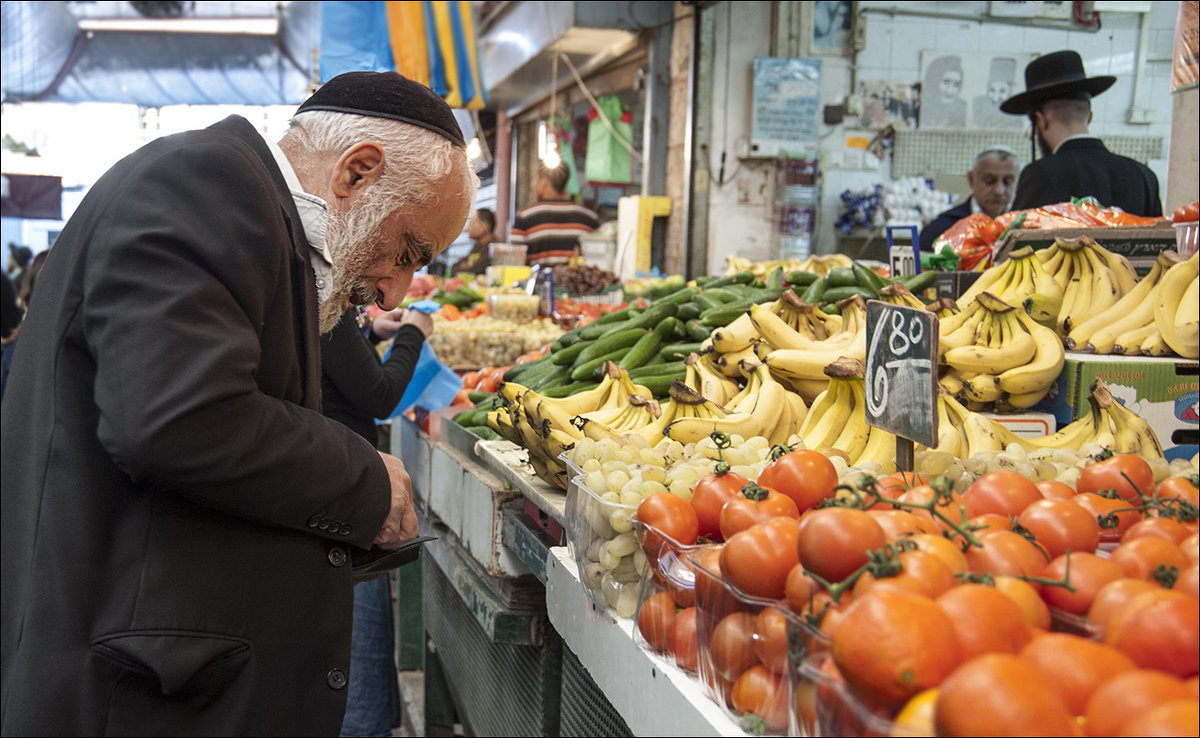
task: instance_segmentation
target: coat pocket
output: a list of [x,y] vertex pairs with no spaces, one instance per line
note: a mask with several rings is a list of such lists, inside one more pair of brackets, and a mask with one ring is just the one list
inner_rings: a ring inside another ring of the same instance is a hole
[[250,658],[251,648],[247,640],[220,634],[177,630],[142,630],[107,634],[94,640],[91,645],[93,651],[123,667],[156,679],[162,695],[176,695],[191,683],[197,688],[211,676],[218,682],[231,681]]

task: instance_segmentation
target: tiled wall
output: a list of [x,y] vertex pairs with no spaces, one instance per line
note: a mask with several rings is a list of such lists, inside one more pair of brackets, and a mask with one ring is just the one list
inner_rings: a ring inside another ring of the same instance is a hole
[[[850,91],[851,83],[873,80],[920,80],[921,50],[972,53],[1041,54],[1068,48],[1080,52],[1088,75],[1112,74],[1119,78],[1112,88],[1094,99],[1091,131],[1100,136],[1162,136],[1163,156],[1148,162],[1165,191],[1171,114],[1170,72],[1177,7],[1175,2],[1128,3],[1129,7],[1148,6],[1145,60],[1137,60],[1142,14],[1101,11],[1099,31],[1071,30],[1015,25],[982,20],[989,7],[989,2],[862,2],[857,3],[860,23],[865,25],[865,47],[852,58],[822,57],[822,105],[838,104]],[[837,251],[838,237],[833,225],[841,211],[839,196],[845,189],[858,189],[891,179],[889,162],[845,153],[845,136],[868,133],[847,124],[822,126],[823,182],[815,251]],[[739,251],[753,222],[760,231],[773,228],[766,203],[746,202],[744,184],[757,185],[771,175],[760,172],[768,163],[744,162],[738,178],[748,181],[714,188],[710,196],[709,271],[722,271],[727,254]],[[752,64],[753,57],[768,55],[763,41],[772,31],[765,3],[722,3],[738,6],[725,20],[717,5],[714,63],[731,68],[728,79],[750,78],[738,70]],[[714,95],[713,165],[723,149],[729,152],[728,170],[732,170],[736,140],[749,134],[749,116],[730,115],[723,95]],[[1136,105],[1147,110],[1148,124],[1129,123],[1129,110]],[[903,15],[906,11],[941,13],[981,20]],[[1137,67],[1142,73],[1138,101],[1133,100]],[[763,251],[765,238],[753,239],[756,250]],[[734,32],[721,30],[728,23]],[[722,68],[716,77],[726,77]]]

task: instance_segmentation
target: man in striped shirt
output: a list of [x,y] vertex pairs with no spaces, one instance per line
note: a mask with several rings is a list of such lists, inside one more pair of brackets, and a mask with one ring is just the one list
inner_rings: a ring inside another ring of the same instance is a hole
[[577,204],[566,194],[565,189],[570,173],[567,163],[563,161],[551,169],[541,164],[534,180],[534,193],[539,201],[517,212],[511,228],[509,243],[526,245],[526,263],[531,266],[536,265],[552,266],[566,263],[579,254],[579,236],[594,232],[600,224],[596,213],[586,207]]

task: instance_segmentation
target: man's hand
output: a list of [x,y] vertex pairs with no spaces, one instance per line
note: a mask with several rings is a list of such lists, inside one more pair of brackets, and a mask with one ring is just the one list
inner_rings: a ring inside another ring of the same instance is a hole
[[394,337],[403,325],[415,325],[427,340],[433,331],[433,323],[429,315],[417,310],[397,308],[397,309],[380,314],[372,321],[371,330],[380,339],[389,339]]
[[385,549],[393,549],[418,535],[418,523],[412,500],[411,480],[402,462],[397,458],[389,454],[379,452],[386,466],[391,483],[391,503],[389,512],[381,529],[373,541],[375,545]]

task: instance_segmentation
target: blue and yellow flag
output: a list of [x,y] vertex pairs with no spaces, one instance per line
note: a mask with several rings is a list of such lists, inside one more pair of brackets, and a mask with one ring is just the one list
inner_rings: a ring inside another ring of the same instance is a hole
[[350,71],[394,71],[430,87],[455,108],[480,109],[488,102],[479,67],[475,21],[471,4],[466,0],[427,0],[404,2],[372,0],[366,1],[323,0],[322,7],[320,61],[320,77],[322,83],[339,74]]

